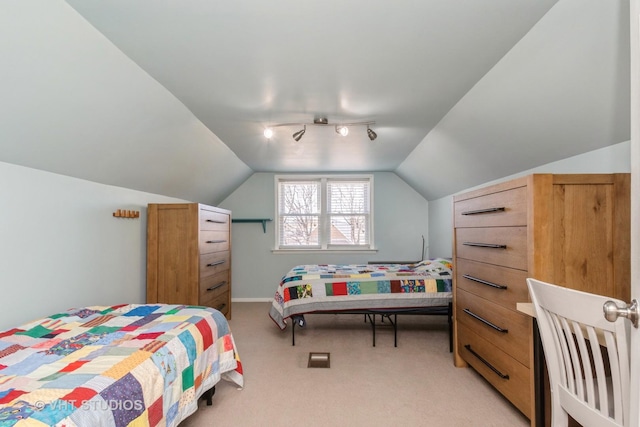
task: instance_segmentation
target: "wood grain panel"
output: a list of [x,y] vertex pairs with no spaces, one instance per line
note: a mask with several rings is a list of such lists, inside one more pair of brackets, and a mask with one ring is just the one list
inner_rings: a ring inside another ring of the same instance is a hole
[[615,201],[612,185],[598,185],[587,184],[579,186],[571,185],[553,185],[554,210],[553,223],[555,239],[553,240],[554,284],[593,293],[613,296],[614,292],[613,237],[612,233]]
[[[529,332],[531,319],[521,313],[509,310],[499,305],[459,289],[457,294],[456,313],[456,320],[464,324],[475,333],[491,342],[503,351],[513,357],[525,366],[529,367]],[[503,330],[504,332],[499,331],[483,322],[483,320],[490,323]]]
[[212,298],[229,291],[230,283],[230,270],[226,270],[216,274],[202,278],[200,281],[200,290],[199,299],[201,304],[205,301],[209,300]]
[[222,251],[208,254],[201,255],[199,264],[200,268],[200,277],[205,278],[226,270],[230,270],[230,251]]
[[[480,227],[503,226],[523,226],[527,224],[527,187],[518,187],[515,188],[461,201],[454,205],[454,217],[455,227]],[[493,209],[501,209],[494,212]]]
[[[462,289],[503,306],[511,310],[516,311],[516,303],[523,302],[529,301],[529,295],[526,283],[527,273],[526,271],[492,265],[475,261],[458,258],[454,270],[458,289]],[[506,289],[501,289],[481,282],[488,282],[494,285],[506,287]]]
[[162,232],[158,234],[158,246],[157,255],[158,265],[162,267],[158,270],[157,298],[159,302],[169,302],[175,304],[195,304],[198,299],[197,285],[198,273],[197,229],[190,224],[187,220],[189,213],[188,209],[176,208],[178,209],[163,209],[159,222]]
[[[457,257],[523,270],[527,270],[527,227],[490,227],[486,228],[460,228],[456,229],[456,253]],[[503,245],[507,247],[503,248],[493,248],[470,246],[470,244],[482,244]]]
[[230,215],[225,213],[217,212],[208,210],[205,208],[201,208],[199,218],[200,230],[212,230],[225,231],[229,229]]
[[218,296],[202,302],[201,305],[214,308],[219,311],[226,316],[228,316],[230,308],[229,302],[230,298],[228,293],[224,293]]
[[[530,384],[530,369],[523,365],[512,357],[498,348],[489,341],[477,335],[463,324],[458,324],[458,334],[461,345],[460,346],[461,357],[515,405],[528,418],[532,418],[532,400]],[[503,379],[478,358],[479,356],[501,373],[509,375],[508,379]],[[466,348],[467,344],[478,356],[474,355]]]
[[230,247],[229,234],[228,230],[224,231],[211,231],[205,230],[200,232],[199,245],[199,249],[201,254],[229,250]]

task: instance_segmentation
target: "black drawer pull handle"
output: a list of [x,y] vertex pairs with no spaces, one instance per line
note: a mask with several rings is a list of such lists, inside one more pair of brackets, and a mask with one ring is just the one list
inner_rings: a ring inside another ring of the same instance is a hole
[[225,285],[226,283],[226,281],[222,281],[217,284],[210,287],[206,289],[207,292],[216,290],[217,289]]
[[463,346],[465,347],[465,348],[496,374],[503,379],[509,379],[509,375],[508,374],[504,374],[497,369],[482,357],[474,351],[471,347],[472,346],[468,344]]
[[226,306],[226,303],[224,303],[222,304],[216,308],[218,311],[222,311]]
[[508,333],[508,329],[505,329],[500,327],[472,312],[468,309],[466,308],[462,310],[467,314],[499,332],[504,333]]
[[476,210],[461,212],[462,215],[472,215],[490,213],[499,212],[503,212],[505,211],[505,207],[496,207],[492,208]]
[[205,242],[208,244],[223,243],[224,243],[227,241],[225,240],[210,240]]
[[224,220],[218,220],[206,219],[206,222],[210,222],[215,223],[224,224],[227,222]]
[[221,260],[214,262],[206,265],[207,267],[211,267],[223,264],[225,263],[225,260]]
[[502,249],[506,249],[508,245],[493,244],[485,243],[469,242],[465,242],[462,244],[467,246],[482,247],[489,248]]
[[469,280],[477,282],[488,286],[502,290],[506,290],[508,286],[496,284],[488,281],[487,281],[468,275],[464,274],[463,277]]

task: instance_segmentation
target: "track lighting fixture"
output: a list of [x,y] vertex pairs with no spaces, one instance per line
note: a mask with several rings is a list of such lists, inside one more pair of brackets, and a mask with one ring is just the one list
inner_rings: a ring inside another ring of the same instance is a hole
[[[299,141],[305,133],[307,125],[314,126],[325,126],[329,125],[327,118],[323,117],[321,118],[315,118],[313,123],[285,123],[272,125],[264,130],[264,136],[268,139],[272,138],[274,133],[273,130],[274,127],[289,126],[303,126],[303,129],[295,132],[292,136],[295,141]],[[377,134],[368,127],[376,123],[372,121],[367,122],[360,122],[350,123],[334,124],[336,133],[346,137],[349,133],[349,127],[354,126],[367,126],[367,135],[371,141],[375,140],[377,138]]]
[[306,131],[306,125],[304,125],[304,127],[302,130],[295,132],[292,136],[295,141],[299,141],[302,137]]

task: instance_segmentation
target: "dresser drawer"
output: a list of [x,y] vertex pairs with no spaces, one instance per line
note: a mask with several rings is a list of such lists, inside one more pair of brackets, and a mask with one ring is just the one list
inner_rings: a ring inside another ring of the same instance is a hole
[[516,303],[529,301],[529,296],[526,281],[528,275],[527,271],[497,266],[489,264],[458,258],[454,269],[456,277],[456,285],[457,289],[462,289],[508,308],[512,310],[516,311]]
[[216,230],[220,231],[229,230],[230,215],[222,213],[211,211],[205,209],[201,209],[199,217],[199,224],[200,230]]
[[523,227],[498,227],[476,228],[459,228],[455,230],[456,238],[456,256],[467,259],[524,270],[527,270],[527,226]]
[[474,227],[497,226],[522,226],[527,225],[527,187],[519,187],[503,191],[489,194],[456,202],[454,206],[454,221],[455,227]]
[[219,273],[205,277],[200,280],[199,292],[199,300],[208,300],[226,292],[229,292],[230,278],[230,270],[226,270]]
[[206,230],[200,232],[199,243],[199,250],[201,254],[229,250],[229,231],[210,231]]
[[512,357],[498,348],[489,341],[479,336],[469,329],[463,323],[458,323],[457,332],[460,354],[462,358],[494,386],[526,416],[531,419],[532,415],[532,405],[530,369],[520,363]]
[[229,311],[229,294],[228,292],[215,297],[202,301],[199,305],[210,307],[215,309],[219,311],[226,316]]
[[464,324],[475,333],[483,337],[527,367],[529,366],[529,338],[532,333],[530,327],[531,320],[525,315],[510,310],[459,289],[456,294],[456,318],[458,322]]
[[205,254],[200,256],[199,266],[200,270],[200,280],[226,270],[230,270],[230,255],[229,251],[223,251],[219,252],[215,252],[210,254]]

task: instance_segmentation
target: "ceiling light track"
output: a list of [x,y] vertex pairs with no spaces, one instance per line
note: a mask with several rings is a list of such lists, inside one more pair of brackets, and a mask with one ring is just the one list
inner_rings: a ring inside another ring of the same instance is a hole
[[307,126],[325,126],[323,127],[331,126],[335,127],[335,132],[343,136],[347,136],[349,133],[349,127],[362,126],[367,126],[367,135],[371,141],[375,140],[377,137],[377,133],[370,129],[370,125],[375,125],[374,121],[329,124],[328,119],[326,118],[317,118],[311,123],[284,123],[271,125],[264,130],[264,136],[268,139],[272,138],[274,133],[272,128],[279,127],[303,127],[302,129],[294,133],[292,136],[295,141],[299,141],[305,133]]

